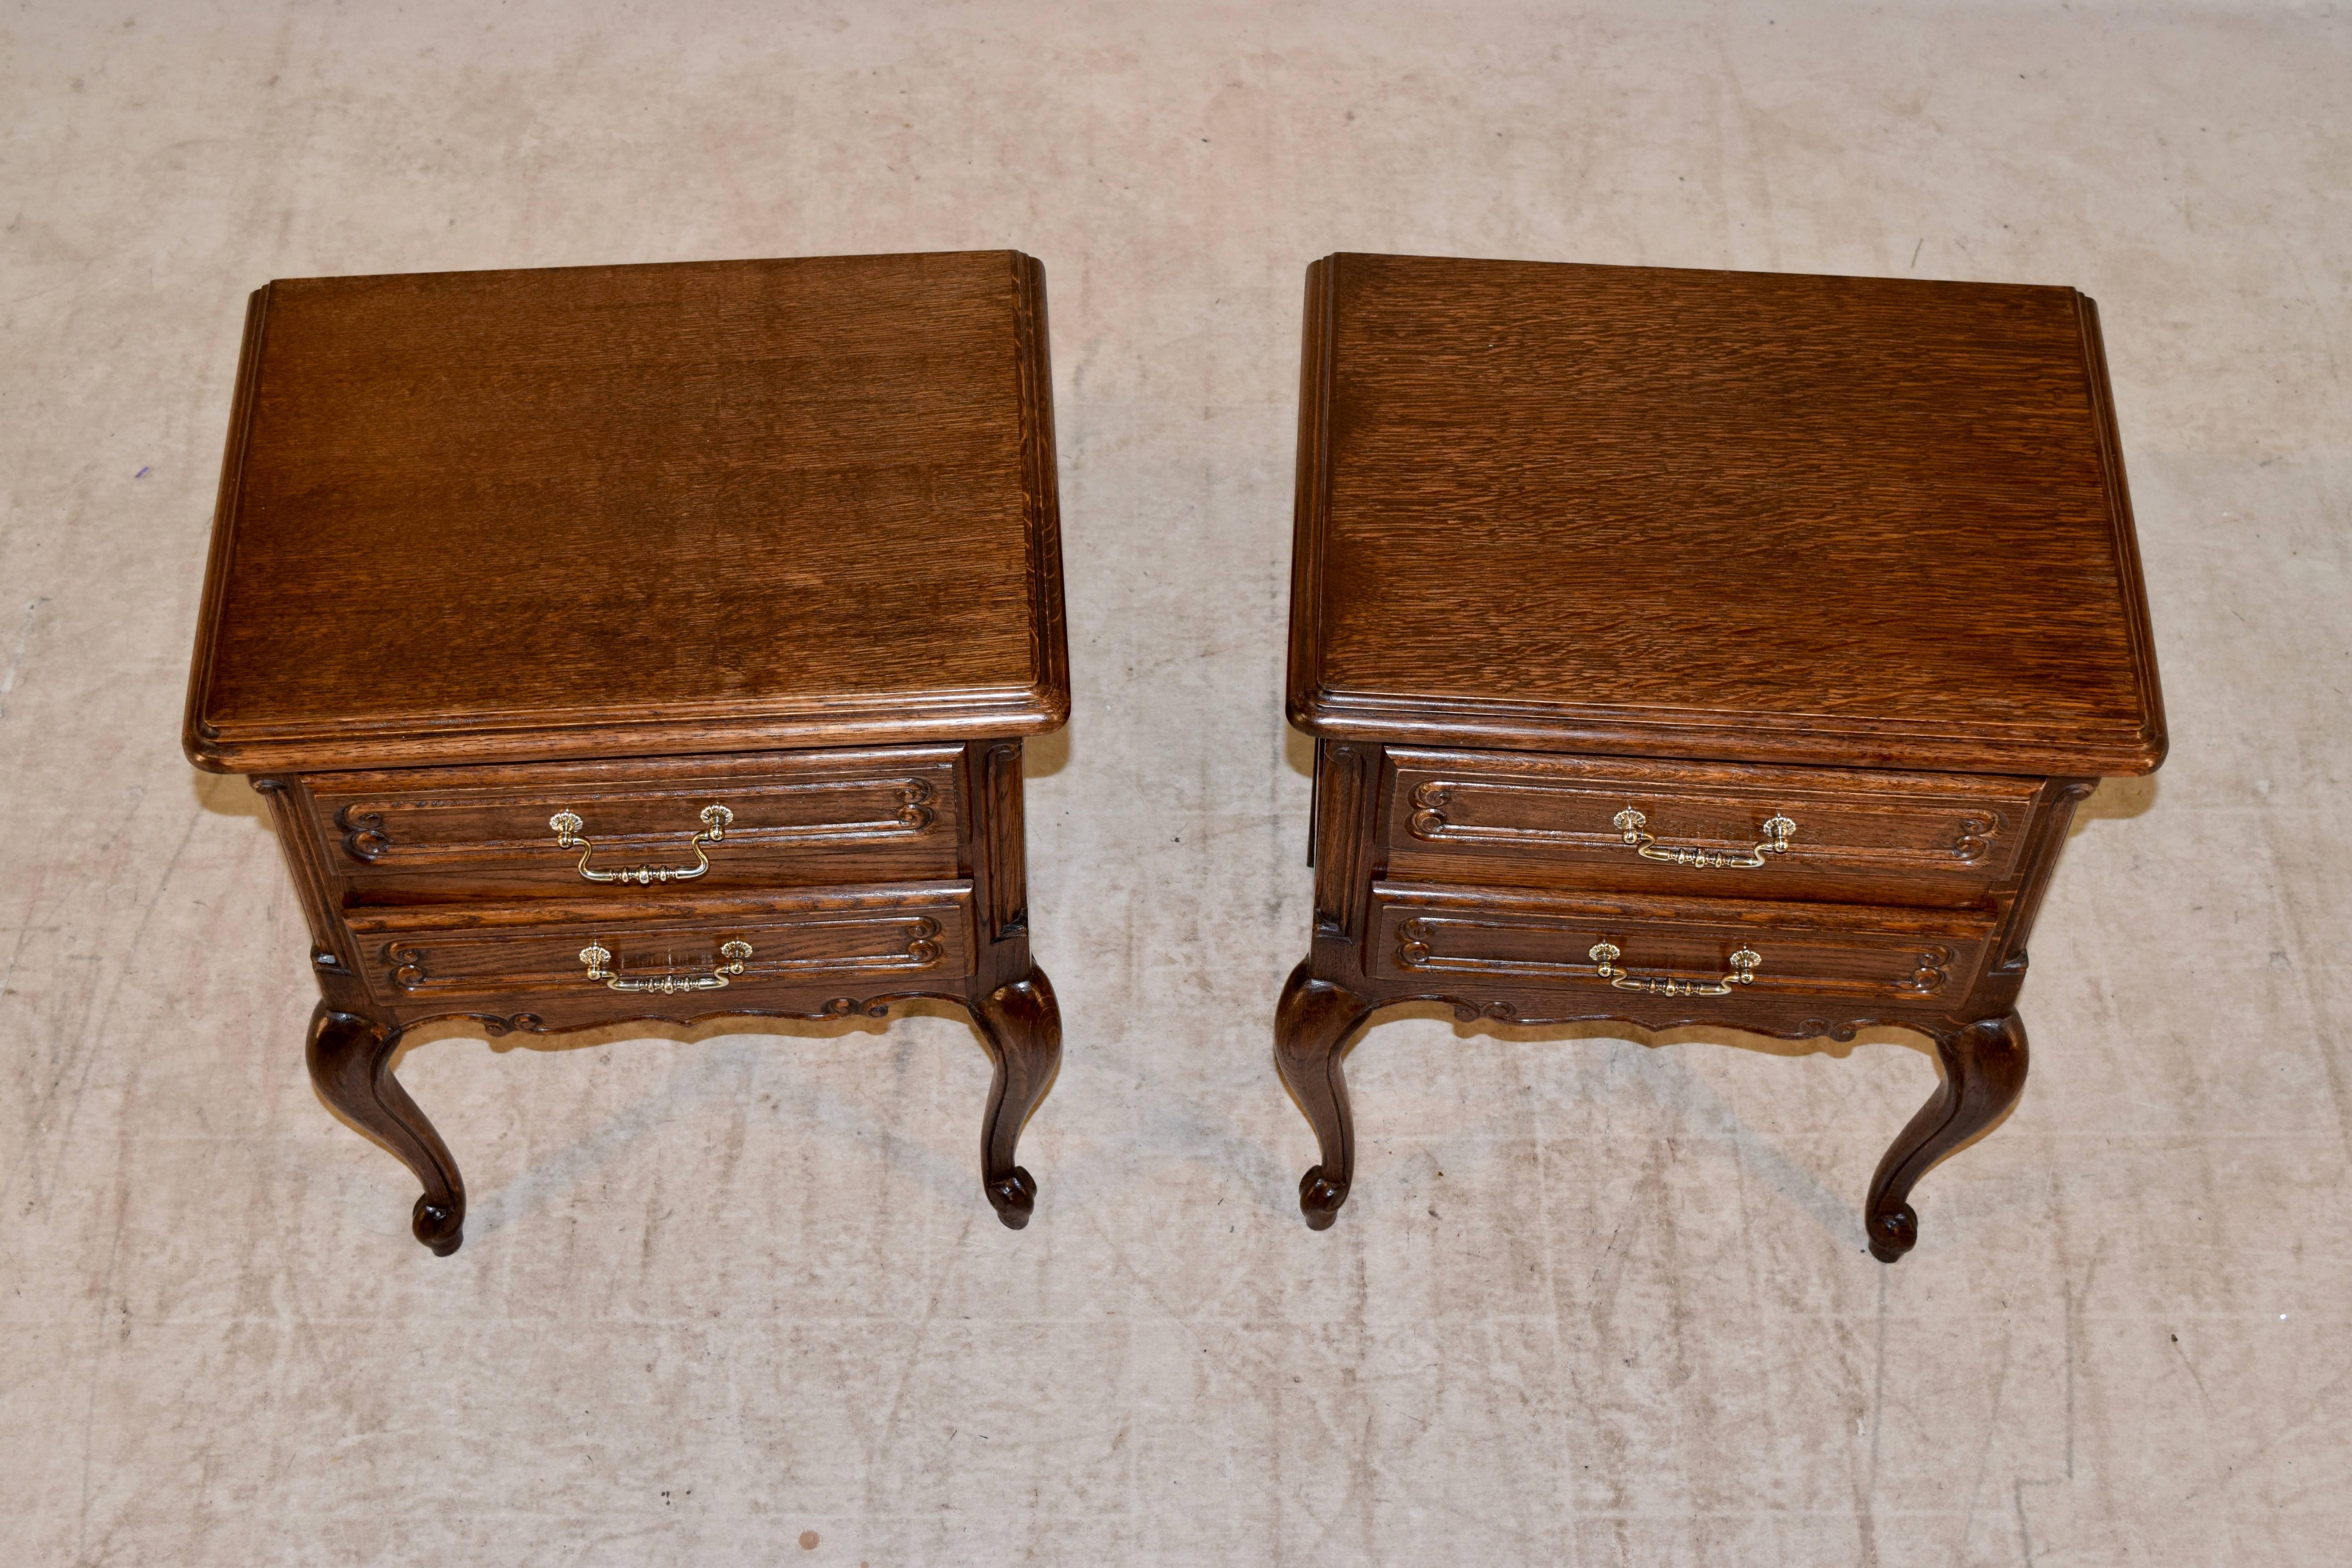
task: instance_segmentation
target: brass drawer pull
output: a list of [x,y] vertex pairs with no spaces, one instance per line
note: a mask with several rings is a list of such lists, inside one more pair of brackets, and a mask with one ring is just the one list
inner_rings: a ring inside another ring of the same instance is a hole
[[703,876],[710,867],[703,847],[720,843],[734,815],[723,805],[710,805],[698,813],[706,829],[692,836],[689,844],[697,861],[693,867],[654,868],[643,865],[615,871],[591,868],[589,861],[594,850],[592,842],[579,834],[584,824],[580,816],[567,808],[549,818],[549,826],[556,831],[558,847],[583,849],[578,868],[583,879],[595,883],[647,883],[690,880]]
[[687,976],[666,974],[655,978],[633,979],[614,974],[604,967],[614,955],[599,942],[593,942],[578,954],[586,968],[586,979],[602,982],[614,991],[668,994],[728,987],[730,976],[740,974],[753,949],[741,940],[730,940],[719,949],[723,961],[709,974]]
[[1662,847],[1645,831],[1646,816],[1630,805],[1614,816],[1612,825],[1621,832],[1624,845],[1635,847],[1642,858],[1685,866],[1720,868],[1755,868],[1766,864],[1765,856],[1785,854],[1798,825],[1778,812],[1762,825],[1764,839],[1745,855],[1683,847]]
[[1597,976],[1609,979],[1614,988],[1671,996],[1730,994],[1734,985],[1752,984],[1755,969],[1763,961],[1759,953],[1743,946],[1728,956],[1733,972],[1712,983],[1691,979],[1633,976],[1612,966],[1622,953],[1620,948],[1604,939],[1589,949],[1589,956],[1597,963]]

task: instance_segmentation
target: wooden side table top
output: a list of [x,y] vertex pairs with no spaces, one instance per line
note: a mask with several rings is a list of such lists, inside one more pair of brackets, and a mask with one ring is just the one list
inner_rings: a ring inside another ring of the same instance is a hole
[[2163,714],[2095,305],[2070,289],[1339,254],[1309,272],[1288,707],[1295,723],[1321,736],[1672,756],[2089,776],[2149,771],[2165,753]]
[[1023,735],[1055,729],[1068,714],[1042,268],[1018,253],[988,252],[277,280],[255,293],[249,312],[184,735],[198,764],[234,772],[686,752]]

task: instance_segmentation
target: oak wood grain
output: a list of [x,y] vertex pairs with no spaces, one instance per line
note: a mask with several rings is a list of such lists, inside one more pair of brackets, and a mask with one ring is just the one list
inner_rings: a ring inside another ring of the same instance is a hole
[[2072,289],[1343,255],[1309,269],[1289,695],[1293,721],[1324,737],[1706,758],[2037,774],[2145,773],[2162,760],[2166,731],[2095,313]]
[[257,291],[251,309],[184,735],[198,765],[236,771],[695,752],[1024,734],[1057,728],[1068,709],[1041,267],[1013,252],[282,279]]

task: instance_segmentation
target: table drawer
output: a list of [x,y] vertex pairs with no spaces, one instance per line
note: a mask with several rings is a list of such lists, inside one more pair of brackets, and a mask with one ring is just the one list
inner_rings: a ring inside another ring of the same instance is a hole
[[1526,886],[1593,887],[1700,896],[1926,904],[1976,903],[2014,874],[2038,779],[1762,767],[1391,747],[1386,832],[1389,874],[1400,879]]
[[1965,996],[1982,968],[1994,917],[1962,910],[1899,910],[1811,902],[1661,899],[1638,895],[1589,896],[1444,888],[1382,882],[1374,886],[1373,968],[1381,978],[1410,983],[1632,990],[1675,994],[1770,994],[1917,1003]]
[[[506,766],[431,768],[310,775],[310,819],[322,837],[325,857],[353,901],[583,895],[599,891],[622,903],[642,890],[683,884],[708,891],[952,879],[959,874],[961,748],[945,746]],[[572,826],[568,847],[554,820],[562,813]]]
[[[590,900],[507,905],[429,905],[357,910],[345,917],[368,984],[378,998],[395,1007],[493,1002],[499,1011],[535,1011],[540,1002],[588,999],[611,1011],[614,994],[710,996],[713,1011],[758,1008],[764,994],[840,984],[860,989],[921,989],[959,981],[973,969],[971,885],[961,883],[744,897],[654,890],[631,907]],[[593,976],[583,954],[593,948],[606,953]]]

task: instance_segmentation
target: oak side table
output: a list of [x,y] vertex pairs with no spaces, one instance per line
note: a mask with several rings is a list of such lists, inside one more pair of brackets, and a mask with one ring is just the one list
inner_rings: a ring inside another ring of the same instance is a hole
[[402,1032],[427,1019],[467,1016],[492,1034],[733,1015],[882,1017],[897,998],[940,997],[968,1007],[995,1069],[982,1132],[982,1187],[1006,1226],[1025,1225],[1036,1189],[1014,1146],[1060,1062],[1060,1025],[1051,984],[1029,956],[1024,859],[1023,738],[1058,728],[1069,712],[1044,278],[1035,260],[1003,252],[276,280],[251,297],[186,710],[184,745],[197,766],[247,774],[265,797],[300,896],[320,994],[308,1063],[322,1098],[400,1157],[422,1182],[414,1234],[442,1256],[460,1246],[466,1190],[445,1143],[388,1069]]
[[1448,1002],[1458,1018],[1517,1024],[1613,1019],[1650,1031],[1695,1022],[1798,1039],[1901,1024],[1934,1038],[1943,1080],[1878,1165],[1864,1216],[1871,1251],[1891,1263],[1915,1245],[1914,1182],[2015,1103],[2027,1076],[2027,1039],[2015,1010],[2030,932],[2077,805],[2101,776],[2152,771],[2167,748],[2158,683],[2095,305],[2069,289],[1343,255],[1315,263],[1307,277],[1287,691],[1290,721],[1316,739],[1313,943],[1278,1000],[1276,1062],[1321,1146],[1299,1189],[1308,1224],[1327,1227],[1349,1194],[1354,1157],[1341,1052],[1376,1008],[1412,999]]

